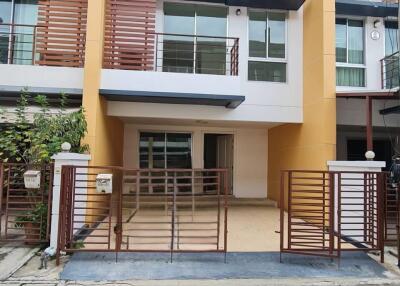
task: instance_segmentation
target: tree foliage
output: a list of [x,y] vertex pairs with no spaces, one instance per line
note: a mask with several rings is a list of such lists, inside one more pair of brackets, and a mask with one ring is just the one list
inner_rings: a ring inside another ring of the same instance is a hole
[[[15,117],[11,123],[7,123],[0,131],[0,159],[4,162],[13,162],[31,164],[38,164],[50,162],[52,155],[61,151],[61,144],[68,141],[71,145],[71,152],[75,152],[82,153],[89,150],[87,145],[81,145],[81,140],[87,132],[87,125],[83,108],[73,112],[66,112],[67,97],[63,94],[60,95],[60,102],[59,111],[55,114],[50,112],[48,100],[46,96],[38,95],[33,98],[25,91],[22,91],[17,104]],[[34,113],[33,118],[29,118],[28,110],[28,106],[33,104],[38,105],[41,111]],[[5,118],[6,112],[2,111],[3,118]]]

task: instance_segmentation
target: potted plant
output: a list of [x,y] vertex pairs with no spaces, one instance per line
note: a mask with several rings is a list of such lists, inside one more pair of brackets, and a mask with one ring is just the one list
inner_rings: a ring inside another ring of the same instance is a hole
[[46,238],[47,223],[48,207],[46,203],[38,202],[32,210],[27,211],[19,216],[15,220],[15,228],[23,228],[25,232],[25,236],[27,241],[26,243],[29,244],[36,240],[45,240]]

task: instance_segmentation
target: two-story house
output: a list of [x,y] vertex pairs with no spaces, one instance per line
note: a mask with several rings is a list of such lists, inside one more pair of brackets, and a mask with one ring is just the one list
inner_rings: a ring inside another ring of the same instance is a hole
[[[53,96],[63,91],[82,103],[88,120],[88,133],[85,140],[90,146],[91,165],[110,165],[134,168],[227,168],[230,174],[229,189],[236,198],[278,198],[280,170],[290,168],[326,169],[326,161],[336,158],[335,40],[335,0],[262,0],[258,1],[236,0],[219,1],[149,0],[73,0],[67,1],[45,0],[0,0],[0,90],[2,98],[13,98],[23,86],[34,92]],[[355,35],[364,22],[337,19],[345,28],[353,26]],[[358,60],[357,65],[363,65],[361,53],[354,53]]]

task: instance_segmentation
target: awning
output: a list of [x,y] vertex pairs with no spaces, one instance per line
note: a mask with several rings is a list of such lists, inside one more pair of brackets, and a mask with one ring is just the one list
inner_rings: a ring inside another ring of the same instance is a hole
[[160,92],[132,91],[128,90],[114,90],[100,89],[100,94],[108,100],[113,101],[142,102],[151,103],[178,104],[206,105],[213,106],[219,106],[233,109],[237,107],[245,100],[245,96],[227,95],[204,94],[184,93]]
[[[298,10],[303,4],[306,0],[193,0],[199,2],[204,2],[217,3],[224,4],[228,6],[238,6],[256,8],[278,9],[287,10]],[[189,1],[194,1],[192,0],[186,0]]]
[[393,106],[395,107],[391,107],[380,110],[379,113],[382,115],[396,114],[400,114],[400,106]]
[[397,10],[398,4],[389,4],[381,2],[376,2],[361,0],[336,0],[336,15],[346,15],[363,16],[382,17],[386,17],[390,16],[397,17],[398,9]]

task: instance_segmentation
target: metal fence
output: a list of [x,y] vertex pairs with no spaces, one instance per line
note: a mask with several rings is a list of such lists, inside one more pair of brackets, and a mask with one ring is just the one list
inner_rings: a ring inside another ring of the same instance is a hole
[[[35,244],[44,243],[49,241],[50,227],[50,220],[52,197],[53,164],[39,165],[31,165],[12,163],[0,163],[0,213],[2,217],[0,221],[0,241],[19,241],[28,244]],[[28,170],[35,170],[40,171],[40,187],[36,189],[25,188],[24,179],[24,173]]]
[[[59,257],[60,251],[72,252],[83,251],[128,252],[170,252],[172,261],[173,252],[217,252],[226,253],[227,245],[227,171],[219,169],[131,169],[116,167],[91,167],[63,166],[62,171],[59,228],[58,242],[59,248],[57,252]],[[96,187],[96,179],[104,174],[112,178],[112,193],[101,193]]]
[[155,36],[155,71],[186,73],[205,74],[226,75],[237,76],[239,63],[239,38],[189,35],[178,34],[156,33]]
[[281,253],[305,254],[332,257],[340,257],[342,251],[380,251],[382,263],[384,258],[384,239],[385,215],[384,211],[385,193],[385,174],[376,172],[340,172],[318,171],[305,171],[290,170],[281,173],[281,196],[280,200],[281,212]]
[[382,89],[391,89],[399,87],[399,52],[396,52],[392,54],[388,56],[387,56],[381,60],[381,83]]

